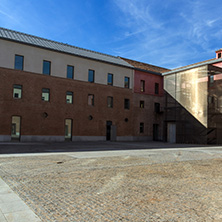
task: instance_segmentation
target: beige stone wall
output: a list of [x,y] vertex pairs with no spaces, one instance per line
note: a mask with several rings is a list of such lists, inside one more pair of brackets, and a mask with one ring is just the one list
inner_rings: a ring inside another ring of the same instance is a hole
[[0,67],[10,68],[13,69],[14,65],[15,54],[24,56],[24,71],[32,72],[42,74],[43,60],[51,61],[51,75],[58,77],[66,78],[67,65],[71,65],[74,66],[74,80],[88,81],[88,70],[90,69],[95,70],[95,83],[107,85],[107,74],[112,73],[114,77],[114,86],[119,87],[124,87],[124,76],[130,77],[130,88],[133,88],[133,75],[134,71],[132,69],[94,60],[84,58],[76,56],[45,49],[27,45],[5,40],[0,39]]

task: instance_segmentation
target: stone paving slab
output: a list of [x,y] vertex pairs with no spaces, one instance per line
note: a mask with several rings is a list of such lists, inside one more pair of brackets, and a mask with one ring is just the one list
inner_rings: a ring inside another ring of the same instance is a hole
[[35,222],[39,222],[41,221],[38,217],[26,204],[18,195],[14,193],[10,187],[0,178],[0,221],[3,222],[31,222],[29,221]]

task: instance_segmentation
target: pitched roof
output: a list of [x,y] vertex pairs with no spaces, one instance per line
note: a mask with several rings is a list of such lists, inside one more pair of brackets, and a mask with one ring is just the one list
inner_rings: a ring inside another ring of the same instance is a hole
[[171,71],[170,70],[162,67],[151,65],[146,63],[140,62],[133,60],[120,57],[120,58],[124,60],[133,66],[134,68],[145,71],[150,71],[156,73],[162,73],[167,71]]
[[52,50],[61,52],[75,55],[83,57],[101,61],[119,65],[124,66],[131,68],[133,68],[132,66],[125,61],[120,59],[119,57],[112,56],[110,55],[97,52],[81,48],[66,44],[46,39],[31,35],[30,35],[20,32],[15,31],[0,27],[0,39],[3,39],[17,42],[30,45],[39,47]]

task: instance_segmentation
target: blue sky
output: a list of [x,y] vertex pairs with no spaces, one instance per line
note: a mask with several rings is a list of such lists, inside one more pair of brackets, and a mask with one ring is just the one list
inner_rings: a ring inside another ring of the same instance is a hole
[[61,0],[0,0],[0,26],[57,41],[100,52],[116,56],[120,56],[168,68],[174,68],[209,59],[215,57],[215,50],[222,48],[222,0]]

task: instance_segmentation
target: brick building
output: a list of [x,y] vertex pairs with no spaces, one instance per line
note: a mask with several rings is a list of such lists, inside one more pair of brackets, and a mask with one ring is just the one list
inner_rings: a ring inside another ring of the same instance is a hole
[[[162,139],[161,110],[163,97],[161,68],[148,65],[143,63],[143,69],[138,67],[141,63],[88,50],[6,29],[0,27],[0,127],[0,141],[8,141],[12,140],[31,141],[98,140],[139,140]],[[140,84],[143,79],[145,85],[142,89]],[[153,86],[149,87],[152,81]]]

